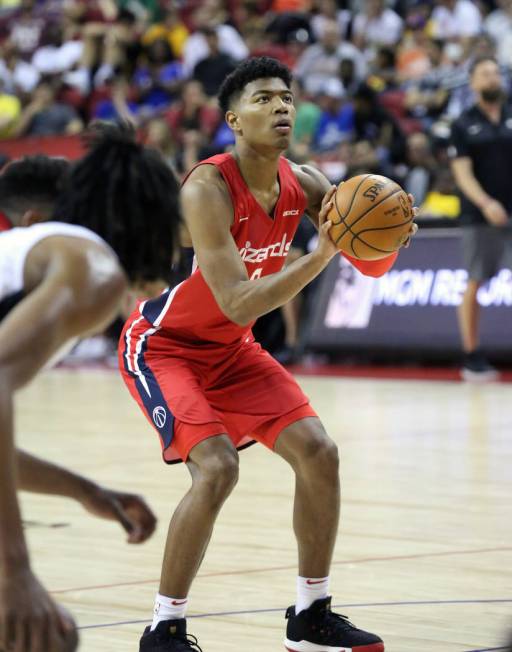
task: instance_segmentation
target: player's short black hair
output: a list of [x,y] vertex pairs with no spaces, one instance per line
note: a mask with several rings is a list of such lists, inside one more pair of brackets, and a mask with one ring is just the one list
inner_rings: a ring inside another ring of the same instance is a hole
[[258,79],[267,78],[280,78],[290,89],[293,77],[289,68],[275,59],[268,57],[253,57],[239,64],[234,71],[227,76],[221,85],[218,96],[219,104],[223,113],[229,110],[231,104],[241,93],[247,84]]
[[490,55],[479,55],[473,59],[470,65],[469,71],[470,77],[472,77],[477,67],[481,64],[489,61],[494,63],[498,66],[498,61],[494,56]]
[[119,257],[121,264],[131,281],[138,281],[170,278],[172,259],[178,244],[180,216],[179,201],[179,183],[171,170],[159,153],[136,142],[134,129],[130,125],[102,123],[92,126],[87,139],[89,150],[85,157],[73,165],[57,202],[54,215],[56,220],[84,226],[95,232],[109,244]]
[[27,156],[9,163],[0,176],[0,209],[11,221],[15,226],[19,225],[22,216],[30,209],[43,214],[46,218],[51,216],[65,176],[69,169],[70,165],[66,159],[41,155]]

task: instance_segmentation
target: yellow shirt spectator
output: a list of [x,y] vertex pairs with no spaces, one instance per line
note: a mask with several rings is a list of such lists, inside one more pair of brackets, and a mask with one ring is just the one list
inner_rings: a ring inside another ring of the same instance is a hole
[[149,27],[142,38],[142,45],[147,46],[159,39],[164,39],[168,41],[173,53],[176,58],[181,58],[183,53],[184,45],[189,35],[188,29],[181,21],[177,15],[173,10],[168,10],[165,15],[162,21]]
[[444,218],[457,218],[460,214],[460,200],[458,196],[450,194],[446,194],[436,191],[430,191],[427,195],[422,205],[421,206],[419,215],[422,217]]
[[0,96],[0,138],[9,138],[12,134],[12,130],[21,113],[21,104],[19,99],[14,96],[1,93]]

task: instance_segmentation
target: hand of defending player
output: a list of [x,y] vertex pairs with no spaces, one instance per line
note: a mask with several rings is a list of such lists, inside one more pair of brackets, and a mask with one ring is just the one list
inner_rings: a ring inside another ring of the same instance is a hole
[[78,637],[75,623],[71,615],[62,607],[55,603],[28,567],[14,571],[0,578],[0,650],[8,652],[74,652],[78,646]]
[[83,507],[92,514],[101,518],[118,521],[128,534],[127,542],[135,544],[144,542],[151,537],[155,530],[157,521],[156,517],[142,498],[136,495],[113,491],[94,485],[81,500]]
[[329,233],[332,223],[328,218],[329,213],[334,206],[333,198],[337,188],[333,185],[326,193],[322,201],[321,208],[319,212],[318,223],[318,242],[314,253],[324,259],[326,264],[339,252]]
[[507,225],[509,221],[507,213],[503,205],[499,201],[495,200],[490,200],[492,201],[487,202],[482,209],[482,211],[487,221],[491,224],[495,226],[503,226]]

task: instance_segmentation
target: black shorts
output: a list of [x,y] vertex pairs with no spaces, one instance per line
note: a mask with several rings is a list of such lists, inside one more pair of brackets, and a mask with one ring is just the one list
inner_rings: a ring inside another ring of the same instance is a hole
[[468,272],[469,279],[476,281],[485,281],[495,276],[502,267],[512,269],[512,225],[505,227],[496,227],[489,225],[481,224],[462,227],[463,263]]

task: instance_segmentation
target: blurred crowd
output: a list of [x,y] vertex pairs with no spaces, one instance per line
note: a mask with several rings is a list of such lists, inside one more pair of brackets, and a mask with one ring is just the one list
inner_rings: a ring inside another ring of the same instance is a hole
[[270,55],[289,65],[295,73],[297,120],[289,157],[298,162],[315,162],[334,183],[365,170],[394,177],[414,194],[424,216],[454,218],[460,209],[446,155],[451,123],[472,101],[467,72],[474,56],[492,54],[498,59],[508,85],[512,63],[512,0],[5,0],[0,0],[0,138],[79,133],[91,119],[128,119],[137,123],[148,143],[160,149],[174,169],[181,175],[200,159],[231,148],[234,140],[217,107],[215,96],[222,81],[238,62],[252,55]]

